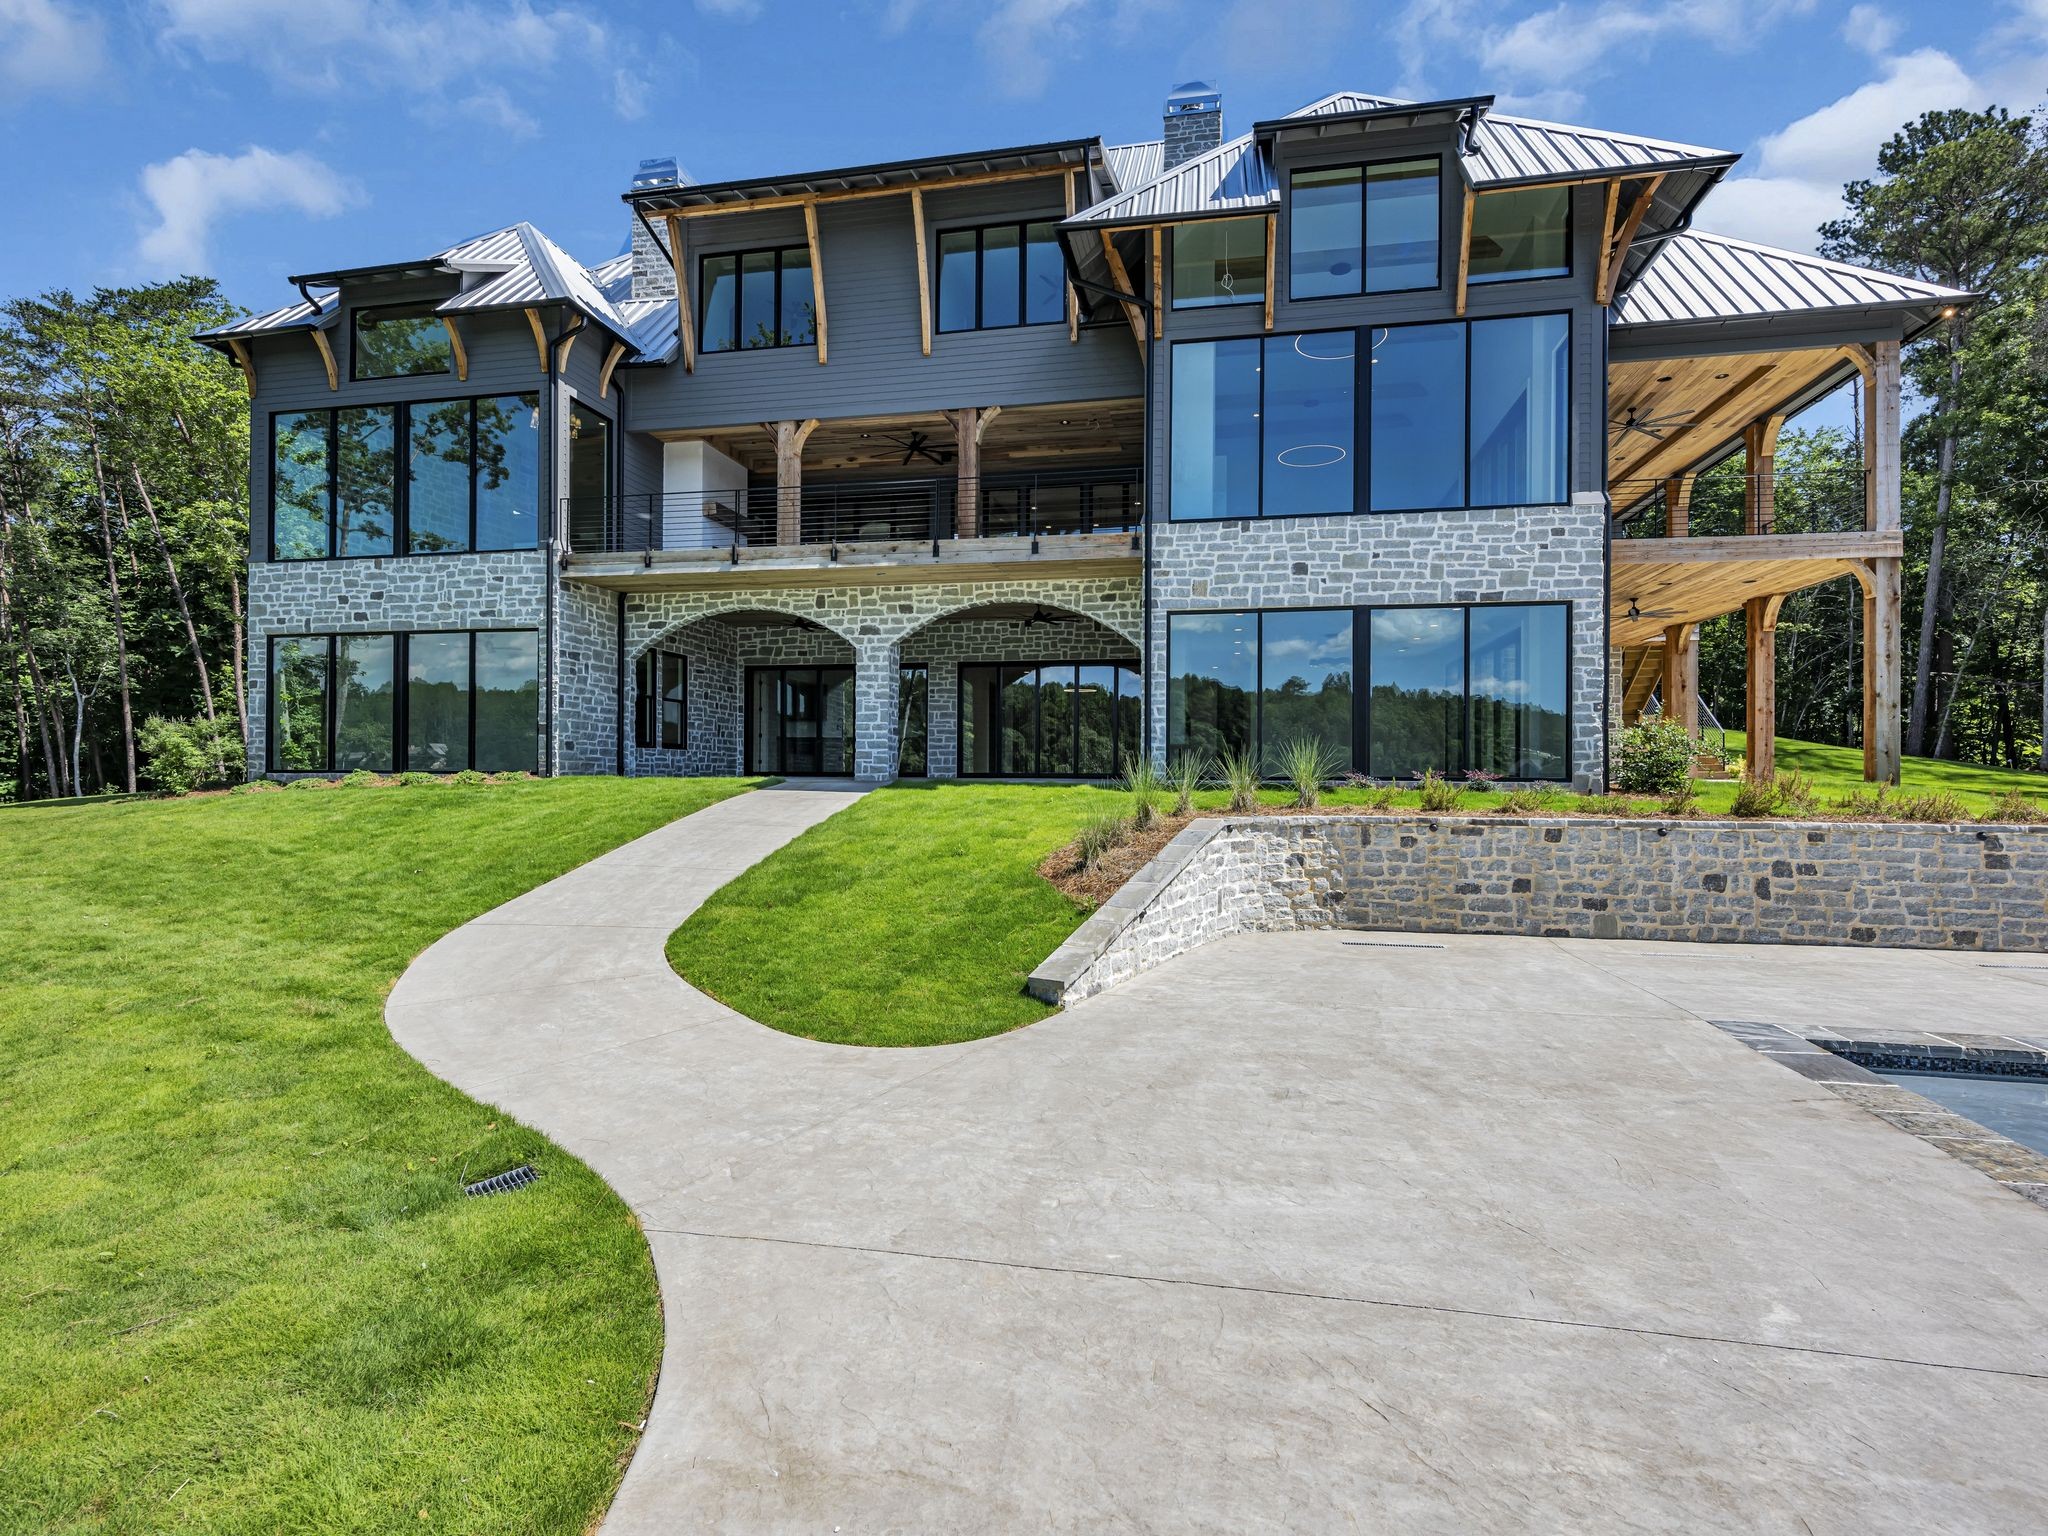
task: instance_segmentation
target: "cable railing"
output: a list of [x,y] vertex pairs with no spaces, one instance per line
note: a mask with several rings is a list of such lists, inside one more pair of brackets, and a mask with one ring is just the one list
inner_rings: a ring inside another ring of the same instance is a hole
[[845,546],[923,543],[972,538],[1018,538],[1136,532],[1143,524],[1141,470],[1135,465],[1100,469],[990,474],[965,483],[953,474],[915,479],[812,482],[787,488],[769,484],[708,491],[651,493],[597,498],[566,497],[562,509],[572,551],[579,554],[639,554],[657,551],[728,550],[738,560],[741,551],[799,546]]
[[[1686,535],[1702,537],[1861,531],[1865,528],[1866,485],[1863,470],[1850,464],[1781,468],[1768,477],[1718,469],[1696,476],[1688,488],[1679,487]],[[1611,481],[1608,495],[1620,521],[1616,535],[1626,538],[1667,538],[1672,482],[1663,478]]]

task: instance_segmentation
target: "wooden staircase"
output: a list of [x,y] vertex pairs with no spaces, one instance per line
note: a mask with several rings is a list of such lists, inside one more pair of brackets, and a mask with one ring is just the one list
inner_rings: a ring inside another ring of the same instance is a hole
[[1660,643],[1626,648],[1623,653],[1623,670],[1622,723],[1631,725],[1640,721],[1661,680],[1663,661],[1663,647]]

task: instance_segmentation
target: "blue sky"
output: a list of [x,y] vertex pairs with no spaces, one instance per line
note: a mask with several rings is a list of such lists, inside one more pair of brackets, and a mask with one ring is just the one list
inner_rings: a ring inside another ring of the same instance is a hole
[[1113,142],[1157,136],[1159,103],[1173,82],[1201,76],[1222,89],[1227,122],[1243,126],[1341,86],[1418,96],[1494,92],[1505,109],[1742,150],[1746,160],[1701,217],[1706,228],[1807,247],[1845,178],[1866,172],[1879,138],[1927,107],[2000,102],[2021,110],[2048,91],[2048,0],[1833,4],[1818,0],[1562,0],[1410,0],[1404,4],[1346,4],[1339,0],[993,0],[699,1],[455,0],[0,0],[0,185],[10,217],[0,225],[0,294],[210,271],[236,300],[260,309],[289,299],[286,273],[417,256],[523,217],[587,261],[615,253],[627,228],[619,196],[640,157],[672,152],[700,180],[1098,134]]

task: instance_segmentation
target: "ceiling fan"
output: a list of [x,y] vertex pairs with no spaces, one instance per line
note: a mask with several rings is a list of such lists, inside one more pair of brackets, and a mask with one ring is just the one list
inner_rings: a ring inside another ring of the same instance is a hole
[[1670,609],[1656,609],[1644,610],[1639,607],[1637,601],[1631,598],[1624,620],[1631,623],[1647,620],[1675,617],[1677,611]]
[[1664,440],[1668,429],[1682,425],[1692,425],[1692,417],[1684,412],[1639,417],[1635,408],[1631,405],[1622,420],[1610,426],[1610,436],[1623,437],[1632,432],[1660,442]]
[[900,437],[886,433],[876,434],[884,440],[904,449],[901,464],[908,466],[915,457],[922,457],[939,466],[953,462],[954,454],[951,450],[936,450],[927,446],[930,440],[924,432],[912,428],[907,437]]
[[1022,620],[1020,627],[1026,629],[1042,623],[1050,623],[1055,621],[1058,615],[1048,611],[1041,605],[1034,604],[1032,611],[1027,617]]

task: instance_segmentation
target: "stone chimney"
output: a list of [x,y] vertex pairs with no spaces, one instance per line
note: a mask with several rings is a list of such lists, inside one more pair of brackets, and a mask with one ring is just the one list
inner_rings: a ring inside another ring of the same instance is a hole
[[[629,213],[631,247],[633,260],[631,292],[634,299],[674,297],[676,293],[673,267],[640,218]],[[687,181],[673,156],[641,160],[631,188],[635,192],[682,185]],[[666,228],[660,221],[651,221],[658,230]]]
[[1163,117],[1164,168],[1168,170],[1219,146],[1223,141],[1223,123],[1220,94],[1206,82],[1192,81],[1175,86],[1166,100]]

